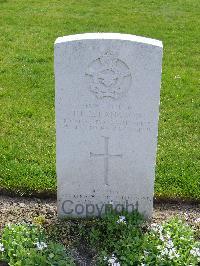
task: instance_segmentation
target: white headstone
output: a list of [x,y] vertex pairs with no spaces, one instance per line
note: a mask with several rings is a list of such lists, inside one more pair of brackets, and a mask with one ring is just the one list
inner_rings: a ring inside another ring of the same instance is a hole
[[58,190],[58,216],[76,216],[101,215],[107,210],[111,201],[114,207],[118,212],[122,207],[130,211],[135,208],[146,216],[151,216],[153,207],[153,197],[159,110],[159,103],[162,56],[162,42],[155,40],[126,34],[104,33],[90,33],[61,37],[56,40],[55,45],[56,112],[57,166]]

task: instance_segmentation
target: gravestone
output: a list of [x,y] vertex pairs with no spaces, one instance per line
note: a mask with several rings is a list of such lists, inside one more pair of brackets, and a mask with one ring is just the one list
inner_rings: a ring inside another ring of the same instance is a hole
[[86,33],[88,34],[73,35],[58,38],[55,43],[55,71],[56,93],[56,138],[57,148],[56,152],[58,187],[58,216],[82,217],[90,215],[100,215],[112,208],[119,212],[122,208],[131,211],[136,209],[147,217],[151,216],[153,207],[153,197],[159,110],[160,87],[162,56],[162,41],[132,35],[109,33]]

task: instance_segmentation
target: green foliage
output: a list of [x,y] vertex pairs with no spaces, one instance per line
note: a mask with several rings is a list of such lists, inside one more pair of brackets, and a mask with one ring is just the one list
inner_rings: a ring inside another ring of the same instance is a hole
[[177,219],[172,219],[171,221],[165,222],[161,225],[156,224],[152,224],[150,230],[144,236],[143,248],[144,252],[142,259],[143,263],[147,265],[156,265],[171,266],[182,265],[180,266],[197,265],[200,260],[200,242],[195,241],[194,235],[194,231],[186,224],[182,221]]
[[103,246],[103,248],[109,250],[107,251],[111,251],[115,249],[116,243],[120,240],[123,235],[127,235],[131,233],[131,236],[135,238],[136,240],[141,234],[141,225],[143,221],[141,215],[135,212],[136,213],[130,214],[126,214],[126,221],[123,222],[123,217],[125,217],[125,216],[120,216],[122,221],[120,222],[119,214],[118,216],[112,213],[108,214],[107,214],[98,220],[97,219],[96,224],[94,224],[92,228],[89,228],[90,234],[89,233],[91,244],[97,246],[100,250]]
[[0,242],[0,260],[8,262],[10,266],[46,266],[50,265],[61,266],[69,266],[74,264],[68,253],[66,252],[65,248],[61,245],[48,240],[43,229],[40,227],[35,225],[22,223],[24,224],[8,225],[4,228]]
[[156,196],[165,197],[178,197],[200,199],[199,185],[200,181],[199,138],[200,101],[199,92],[199,49],[200,37],[198,25],[200,4],[200,0],[147,0],[143,1],[139,0],[67,0],[44,0],[40,1],[26,0],[0,1],[0,48],[0,90],[1,110],[0,114],[1,130],[0,159],[1,163],[0,174],[0,183],[3,188],[20,193],[30,194],[31,192],[50,191],[56,191],[55,153],[54,89],[53,60],[53,43],[58,36],[87,32],[118,32],[134,34],[162,40],[164,44],[164,52],[162,82],[158,149],[156,179]]
[[89,239],[90,245],[100,251],[99,254],[99,265],[113,265],[117,266],[122,265],[132,265],[136,266],[140,265],[157,266],[190,266],[188,265],[196,266],[200,260],[200,242],[195,239],[194,233],[193,229],[182,221],[175,218],[161,224],[154,224],[147,226],[138,214],[134,213],[135,214],[127,214],[124,216],[120,216],[115,214],[111,214],[103,219],[101,219],[94,225],[92,229],[90,227]]

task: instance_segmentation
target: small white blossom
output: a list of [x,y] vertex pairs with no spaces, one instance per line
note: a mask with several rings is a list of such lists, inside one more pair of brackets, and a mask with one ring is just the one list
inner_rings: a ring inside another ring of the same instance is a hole
[[167,248],[166,248],[162,250],[161,253],[162,256],[167,255],[169,254],[167,253],[169,253]]
[[177,75],[173,78],[178,79],[182,78],[179,76],[181,75]]
[[3,245],[4,244],[0,243],[0,252],[3,252],[5,250]]
[[118,261],[117,263],[117,259],[113,253],[112,256],[112,257],[108,259],[108,264],[111,266],[120,266],[120,264]]
[[175,253],[175,257],[177,258],[181,256],[177,253]]
[[160,237],[159,237],[162,242],[164,242],[165,239],[164,238],[162,234],[160,234]]
[[168,240],[167,244],[166,242],[166,247],[170,248],[174,247],[173,241],[172,240]]
[[120,263],[118,262],[114,262],[116,263],[112,264],[112,266],[120,266]]
[[149,252],[144,250],[144,255],[147,256],[148,256]]
[[43,242],[37,242],[36,245],[38,250],[44,250],[42,249],[47,248],[47,244]]
[[200,223],[200,217],[196,219],[195,222],[196,223]]
[[198,248],[194,247],[190,252],[190,254],[194,256],[195,257],[200,257],[200,248]]
[[154,223],[152,224],[151,225],[151,229],[155,232],[159,232],[160,234],[163,230],[163,229],[162,225],[161,225]]
[[176,249],[174,248],[173,248],[169,250],[169,258],[171,259],[180,257],[178,256],[180,255],[176,253]]
[[151,227],[157,227],[158,224],[157,223],[153,223],[152,222]]
[[122,223],[126,224],[126,217],[124,216],[119,216],[119,218],[117,222],[118,223]]

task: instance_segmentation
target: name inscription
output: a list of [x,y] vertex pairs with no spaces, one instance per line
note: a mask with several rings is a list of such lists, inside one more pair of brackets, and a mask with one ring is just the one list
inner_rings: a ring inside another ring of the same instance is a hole
[[153,123],[146,120],[143,114],[138,112],[133,111],[131,106],[122,107],[121,105],[110,106],[109,110],[104,110],[100,108],[98,104],[85,104],[69,111],[65,116],[63,120],[63,126],[68,129],[72,129],[76,130],[80,129],[101,131],[102,130],[124,130],[129,129],[133,130],[137,132],[150,132],[153,125]]

